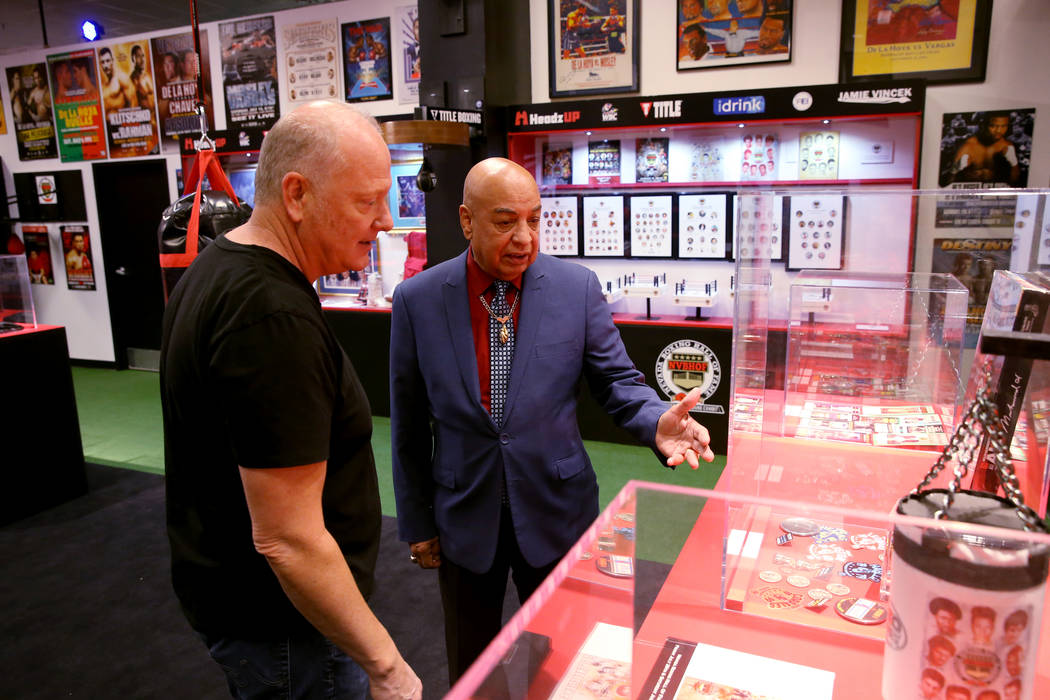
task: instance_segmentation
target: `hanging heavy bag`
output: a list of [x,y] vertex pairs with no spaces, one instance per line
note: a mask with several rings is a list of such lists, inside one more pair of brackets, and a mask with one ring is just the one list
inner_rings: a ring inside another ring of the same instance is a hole
[[[221,234],[246,222],[250,217],[252,210],[247,204],[239,202],[213,151],[203,150],[198,153],[186,182],[184,195],[163,211],[158,229],[161,270],[166,300],[190,264],[205,247]],[[203,190],[203,182],[205,173],[212,186],[222,189]]]
[[[1013,535],[1020,530],[1043,533],[1047,530],[1038,515],[1024,503],[986,376],[984,384],[938,460],[917,488],[897,504],[896,512],[903,515],[956,521],[1003,528],[1001,538],[931,527],[898,526],[894,528],[891,573],[891,620],[887,632],[881,696],[886,700],[905,698],[978,698],[986,691],[989,698],[1032,700],[1050,547]],[[960,488],[984,441],[988,442],[985,458],[1000,477],[1006,497]],[[955,461],[954,478],[947,489],[927,488],[950,461]]]

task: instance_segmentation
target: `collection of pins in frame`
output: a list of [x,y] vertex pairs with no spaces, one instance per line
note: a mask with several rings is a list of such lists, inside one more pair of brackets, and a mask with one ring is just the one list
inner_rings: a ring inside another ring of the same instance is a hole
[[841,196],[808,196],[802,195],[789,198],[786,227],[788,236],[787,269],[841,269],[844,249],[843,243],[845,198]]
[[729,193],[681,194],[654,194],[641,195],[559,196],[543,196],[539,232],[540,251],[555,256],[709,259],[729,260],[732,243],[732,206]]

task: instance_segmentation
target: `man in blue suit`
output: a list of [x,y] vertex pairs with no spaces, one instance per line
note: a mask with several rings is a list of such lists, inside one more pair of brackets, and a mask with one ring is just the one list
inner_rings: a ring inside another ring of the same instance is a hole
[[403,282],[395,291],[390,344],[393,466],[400,538],[410,544],[411,558],[425,568],[439,568],[451,684],[457,680],[499,631],[508,571],[523,603],[599,514],[597,481],[577,428],[576,387],[585,377],[593,394],[618,424],[664,455],[668,466],[712,460],[708,431],[688,415],[700,396],[697,389],[668,410],[629,359],[593,271],[537,252],[541,202],[536,182],[528,171],[509,160],[492,157],[474,166],[466,177],[459,221],[470,246],[464,253]]

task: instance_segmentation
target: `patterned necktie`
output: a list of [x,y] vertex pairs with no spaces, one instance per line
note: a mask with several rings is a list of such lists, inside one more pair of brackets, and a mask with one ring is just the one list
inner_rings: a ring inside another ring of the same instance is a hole
[[[490,376],[490,413],[497,427],[502,425],[513,356],[515,340],[514,324],[511,310],[507,304],[506,293],[510,283],[503,280],[496,280],[493,284],[495,291],[491,305],[489,322]],[[496,317],[508,319],[503,323],[497,322]]]

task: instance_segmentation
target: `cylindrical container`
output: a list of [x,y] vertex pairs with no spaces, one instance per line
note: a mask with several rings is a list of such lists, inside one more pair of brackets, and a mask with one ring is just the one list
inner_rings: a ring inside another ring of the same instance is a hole
[[[893,533],[891,615],[887,632],[882,685],[883,700],[911,698],[947,700],[1032,700],[1045,585],[1050,559],[1050,547],[1031,545],[1004,532],[1002,538],[980,537],[942,529],[897,526]],[[1015,531],[1024,529],[1016,508],[1009,500],[987,493],[959,491],[948,514],[949,520],[998,527]],[[931,518],[946,503],[946,489],[934,489],[904,498],[897,506],[898,514]]]

